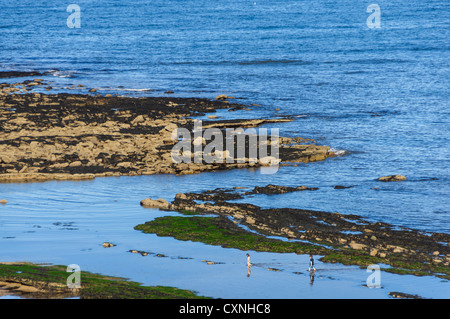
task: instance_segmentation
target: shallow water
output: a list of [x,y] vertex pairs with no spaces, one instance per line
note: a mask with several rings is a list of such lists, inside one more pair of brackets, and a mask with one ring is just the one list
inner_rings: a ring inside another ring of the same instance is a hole
[[[177,192],[198,191],[215,187],[218,174],[221,179],[221,186],[237,186],[236,173],[251,183],[251,179],[259,180],[260,173],[246,169],[240,171],[184,176],[154,176],[98,178],[88,182],[54,181],[30,184],[0,184],[0,193],[8,198],[8,203],[0,207],[0,248],[2,261],[25,261],[66,265],[78,264],[81,270],[127,278],[150,285],[165,285],[194,290],[201,295],[224,298],[388,298],[388,291],[399,291],[431,298],[445,298],[448,294],[448,282],[436,278],[393,275],[382,272],[381,279],[382,289],[364,287],[369,273],[358,267],[321,263],[316,255],[316,269],[313,284],[307,270],[309,257],[305,255],[268,253],[249,251],[253,265],[249,277],[246,265],[245,251],[205,245],[201,243],[179,241],[172,238],[162,237],[133,230],[134,226],[157,217],[176,213],[142,208],[138,202],[147,196],[164,198],[171,201]],[[102,242],[111,242],[117,246],[109,248],[103,248]],[[149,253],[146,257],[128,250],[145,251]],[[309,196],[309,192],[300,192],[297,197]],[[209,265],[201,260],[213,261],[219,264]],[[272,271],[267,268],[274,268],[281,271]],[[270,203],[263,199],[259,203]],[[166,257],[156,257],[157,253]]]
[[[95,87],[99,93],[116,93],[134,96],[163,96],[166,90],[175,91],[171,96],[212,98],[223,93],[236,97],[237,102],[260,105],[251,107],[253,111],[217,112],[227,118],[255,118],[293,115],[296,121],[264,127],[278,127],[282,136],[300,136],[345,152],[345,156],[295,167],[283,167],[275,175],[265,175],[251,169],[186,176],[160,176],[111,178],[85,182],[57,182],[0,185],[0,197],[8,199],[8,204],[0,207],[0,260],[24,260],[67,264],[78,263],[83,269],[132,278],[146,283],[173,284],[213,296],[249,297],[323,297],[338,294],[336,287],[345,288],[348,297],[386,297],[387,289],[361,289],[367,275],[364,270],[332,271],[340,280],[316,279],[311,288],[307,274],[291,274],[302,258],[261,254],[262,264],[270,264],[273,257],[288,270],[275,273],[256,266],[248,279],[240,251],[158,238],[132,231],[132,227],[163,213],[141,208],[138,201],[149,196],[171,200],[177,192],[198,191],[219,187],[280,185],[320,187],[317,191],[272,196],[260,195],[245,199],[264,207],[292,207],[357,214],[370,219],[432,232],[450,232],[449,119],[449,2],[444,0],[420,1],[376,1],[381,9],[381,29],[367,28],[367,4],[350,1],[253,1],[231,0],[218,2],[201,0],[161,1],[75,1],[81,8],[81,29],[67,28],[67,2],[55,0],[38,3],[28,0],[17,3],[0,0],[0,70],[36,70],[51,73],[43,77],[57,92],[86,93],[88,88]],[[438,280],[385,274],[402,291],[434,296],[449,285]],[[143,257],[128,253],[129,249],[155,250],[174,258]],[[376,182],[378,176],[404,174],[408,181],[396,183]],[[200,259],[224,260],[225,264],[207,265]],[[101,246],[102,241],[118,242],[118,246],[106,249]],[[357,186],[335,191],[334,185]],[[71,89],[78,84],[86,85],[85,89]],[[185,255],[194,259],[173,259]],[[19,79],[1,79],[13,83]]]

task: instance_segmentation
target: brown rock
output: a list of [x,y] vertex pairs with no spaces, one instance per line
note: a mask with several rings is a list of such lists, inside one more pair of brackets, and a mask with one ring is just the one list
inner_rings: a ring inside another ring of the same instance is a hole
[[391,175],[387,176],[383,176],[377,179],[380,181],[387,182],[398,181],[402,181],[406,180],[406,177],[402,175]]
[[353,241],[349,244],[350,248],[357,250],[361,250],[367,247],[366,245],[357,243]]
[[145,122],[145,117],[144,119],[143,115],[139,115],[130,123],[133,125],[134,125]]
[[216,100],[223,100],[230,99],[234,99],[234,97],[225,95],[226,94],[222,94],[218,96],[217,95]]
[[75,161],[71,163],[70,162],[69,167],[81,166],[82,165],[81,161]]
[[168,209],[170,208],[170,203],[165,200],[160,198],[160,199],[155,200],[148,198],[146,198],[140,202],[141,206],[148,208]]

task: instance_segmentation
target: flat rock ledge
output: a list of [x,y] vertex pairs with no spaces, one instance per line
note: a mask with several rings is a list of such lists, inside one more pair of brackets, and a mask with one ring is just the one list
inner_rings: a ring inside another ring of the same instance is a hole
[[264,187],[258,187],[253,191],[245,192],[244,188],[238,188],[228,189],[220,188],[197,193],[178,193],[170,204],[164,200],[164,207],[176,211],[219,216],[229,218],[235,223],[246,227],[262,235],[282,237],[291,240],[298,240],[315,245],[317,254],[326,255],[323,261],[365,265],[376,263],[388,264],[399,269],[407,269],[412,264],[411,273],[420,275],[433,274],[446,278],[450,278],[450,235],[443,233],[430,233],[404,227],[399,227],[381,222],[371,222],[362,217],[351,214],[343,214],[292,208],[264,209],[253,204],[228,202],[232,200],[243,199],[246,195],[255,196],[262,194],[273,194],[280,197],[283,193],[313,190],[318,188],[301,186],[297,187],[291,187],[272,185],[268,185]]
[[[190,98],[152,97],[135,98],[131,97],[78,94],[54,94],[32,93],[33,88],[46,85],[40,78],[32,82],[8,84],[0,84],[0,182],[25,182],[54,180],[79,180],[100,177],[128,175],[177,174],[193,174],[209,171],[268,166],[273,164],[272,159],[278,159],[280,166],[289,163],[305,163],[324,160],[335,155],[328,146],[314,145],[313,141],[299,137],[293,138],[281,137],[277,140],[267,139],[267,147],[277,142],[279,146],[279,154],[269,154],[264,158],[251,158],[247,151],[243,162],[230,157],[229,152],[215,153],[222,160],[210,163],[193,161],[197,153],[188,153],[192,161],[175,163],[172,158],[172,150],[179,140],[172,138],[172,134],[176,129],[185,128],[192,132],[194,127],[194,118],[223,109],[230,111],[245,110],[245,105],[231,103],[227,101]],[[230,128],[251,128],[270,123],[282,123],[293,120],[284,118],[267,119],[213,120],[203,121],[203,129],[215,127],[223,132]],[[199,143],[205,145],[208,141],[192,138],[192,149]],[[251,147],[250,141],[246,141],[245,148]]]
[[68,180],[91,180],[95,178],[95,174],[63,174],[29,173],[22,173],[20,174],[0,174],[0,182],[5,183],[15,183],[28,182],[32,181],[34,182],[54,180],[61,180],[59,181]]

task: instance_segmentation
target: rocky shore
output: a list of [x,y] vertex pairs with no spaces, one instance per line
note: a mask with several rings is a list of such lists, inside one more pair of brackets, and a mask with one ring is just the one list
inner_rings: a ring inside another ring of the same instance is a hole
[[[88,94],[94,90],[85,88],[87,94],[66,94],[38,93],[34,90],[42,89],[51,90],[41,78],[12,84],[0,83],[0,182],[22,182],[52,180],[77,180],[108,176],[163,174],[189,174],[226,169],[267,166],[262,158],[252,159],[246,157],[244,162],[186,163],[174,163],[170,152],[178,140],[171,138],[174,130],[185,128],[192,131],[196,117],[224,109],[231,111],[246,109],[245,105],[230,102],[222,96],[214,100],[191,98],[153,97],[131,97]],[[282,165],[288,162],[305,162],[320,161],[334,155],[328,146],[313,145],[312,141],[299,138],[280,137],[277,141],[268,140],[268,144],[279,143],[279,159]],[[215,127],[223,132],[231,127],[252,128],[269,123],[280,123],[292,120],[284,118],[271,119],[209,120],[203,122],[203,129]],[[201,140],[203,145],[211,141]],[[199,142],[193,139],[192,144]],[[194,152],[188,156],[194,157]]]
[[[155,97],[132,97],[96,94],[95,89],[79,85],[80,94],[51,93],[52,89],[44,80],[38,78],[21,82],[0,84],[0,183],[33,182],[51,180],[89,180],[98,177],[129,175],[175,174],[179,175],[231,169],[268,166],[264,158],[254,158],[246,151],[244,162],[224,151],[221,158],[232,157],[230,162],[173,162],[172,149],[180,140],[173,137],[173,132],[179,129],[195,130],[195,119],[212,113],[201,125],[204,130],[214,128],[225,134],[226,130],[240,128],[257,128],[265,124],[284,123],[293,119],[285,118],[222,120],[213,114],[218,110],[246,111],[248,106],[232,102],[233,98],[222,95],[213,100],[193,98]],[[300,186],[290,187],[270,184],[247,189],[238,187],[231,189],[220,188],[199,193],[178,193],[172,202],[161,199],[144,198],[140,204],[145,207],[177,211],[192,217],[162,217],[138,226],[134,229],[184,240],[202,241],[208,244],[252,250],[320,255],[323,262],[365,266],[376,263],[390,266],[384,270],[401,274],[430,275],[450,279],[450,236],[442,233],[428,233],[378,222],[371,222],[359,216],[291,208],[267,209],[248,203],[234,203],[230,201],[263,194],[274,196],[291,192],[316,191],[317,187]],[[325,160],[336,155],[329,146],[315,145],[313,140],[280,136],[266,140],[266,145],[278,145],[279,165],[292,165]],[[12,285],[25,293],[34,292],[48,297],[48,291],[42,290],[41,283],[11,281],[10,273],[0,286]],[[379,182],[400,182],[407,179],[403,174],[379,177]],[[212,140],[191,138],[192,148],[207,145]],[[43,75],[38,73],[20,74],[14,73],[0,74],[0,78]],[[130,252],[148,256],[147,251],[131,250]],[[336,185],[335,189],[343,190],[354,186]],[[255,147],[250,140],[245,140],[245,148]],[[156,290],[155,299],[166,295]],[[196,152],[190,152],[187,156],[194,160]],[[233,139],[233,151],[239,146]],[[109,247],[114,244],[104,242],[103,247]],[[96,298],[100,297],[93,292],[89,297]]]
[[[270,194],[274,196],[288,192],[311,191],[318,189],[304,186],[291,187],[268,185],[264,187],[256,187],[250,191],[243,189],[218,189],[197,193],[179,193],[171,203],[161,199],[155,200],[148,198],[141,201],[142,206],[152,208],[167,209],[204,215],[216,214],[218,218],[214,223],[215,225],[237,233],[243,232],[242,226],[263,236],[276,236],[292,242],[299,242],[298,246],[288,248],[298,253],[312,253],[323,256],[322,261],[365,266],[378,263],[392,266],[387,271],[420,275],[435,275],[446,279],[450,278],[450,235],[443,233],[428,233],[403,227],[398,227],[380,222],[371,222],[357,215],[347,215],[336,213],[307,210],[295,208],[263,209],[253,204],[229,202],[230,200],[243,199],[247,196],[257,196],[257,194]],[[173,236],[177,237],[177,229],[172,229]],[[137,229],[146,230],[145,224]]]

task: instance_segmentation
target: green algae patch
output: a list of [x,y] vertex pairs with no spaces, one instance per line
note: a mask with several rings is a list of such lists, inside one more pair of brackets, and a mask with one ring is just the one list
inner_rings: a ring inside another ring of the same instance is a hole
[[449,279],[447,267],[440,267],[404,260],[401,255],[392,255],[387,258],[371,256],[366,252],[347,248],[328,248],[319,246],[320,242],[307,243],[275,239],[243,229],[227,218],[222,216],[213,217],[191,216],[170,216],[160,217],[146,223],[137,225],[134,229],[164,237],[172,237],[178,240],[200,242],[210,245],[215,245],[230,248],[240,249],[245,251],[249,250],[269,252],[323,255],[320,261],[330,263],[340,263],[346,265],[357,265],[361,267],[366,267],[373,264],[389,264],[392,268],[382,269],[389,272],[400,274],[425,275],[433,275],[445,279]]
[[80,272],[80,288],[74,288],[72,289],[67,287],[67,278],[74,273],[66,272],[66,266],[55,265],[47,266],[25,263],[4,263],[0,265],[0,286],[14,294],[30,298],[61,298],[78,297],[81,299],[199,299],[203,298],[188,290],[184,290],[172,287],[158,286],[143,286],[137,282],[129,281],[123,278],[112,277],[81,271]]
[[167,236],[172,237],[178,240],[201,242],[210,245],[217,245],[226,248],[234,248],[246,251],[248,250],[283,253],[300,253],[304,254],[309,253],[323,253],[324,249],[311,244],[292,242],[268,238],[262,235],[246,231],[238,226],[228,219],[220,216],[216,217],[201,217],[195,216],[191,217],[175,216],[166,216],[157,218],[152,221],[137,225],[134,229],[142,231],[145,233],[153,233],[159,236]]

